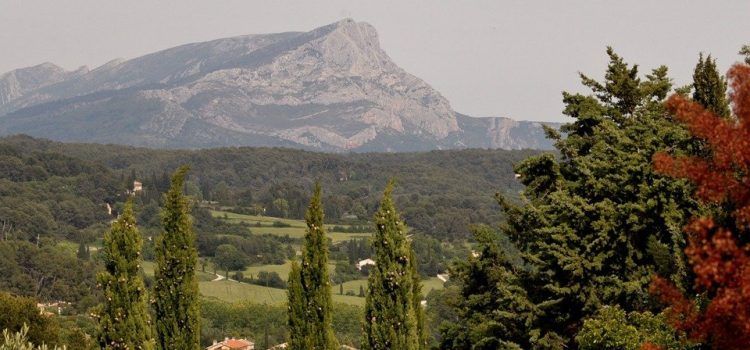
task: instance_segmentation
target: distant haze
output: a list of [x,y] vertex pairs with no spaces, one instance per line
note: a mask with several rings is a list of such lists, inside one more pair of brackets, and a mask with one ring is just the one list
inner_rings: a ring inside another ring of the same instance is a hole
[[0,0],[0,72],[49,61],[71,70],[85,64],[93,68],[115,58],[130,58],[181,44],[245,34],[308,30],[347,17],[371,23],[378,31],[382,46],[398,65],[429,83],[446,97],[456,111],[478,116],[504,116],[525,120],[562,121],[560,91],[580,91],[576,72],[581,71],[599,77],[606,65],[605,46],[610,45],[628,61],[640,64],[644,70],[663,64],[669,65],[677,84],[688,83],[699,52],[712,53],[723,71],[740,58],[735,54],[742,45],[750,42],[750,1],[535,1],[201,1],[82,1]]

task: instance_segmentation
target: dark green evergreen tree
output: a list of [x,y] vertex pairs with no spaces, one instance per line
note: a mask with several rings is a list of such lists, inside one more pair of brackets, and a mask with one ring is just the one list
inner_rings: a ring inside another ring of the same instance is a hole
[[413,261],[413,252],[406,236],[407,228],[397,212],[392,198],[393,182],[390,182],[387,186],[378,211],[375,216],[376,232],[373,243],[376,265],[370,269],[368,284],[368,293],[366,297],[364,332],[362,348],[366,350],[384,350],[388,349],[407,350],[425,349],[425,332],[419,327],[425,324],[420,304],[421,300],[419,281]]
[[83,260],[89,260],[90,258],[90,253],[88,245],[81,241],[78,248],[77,254],[77,258]]
[[460,297],[456,303],[458,307],[457,313],[461,323],[457,322],[441,325],[441,338],[440,349],[530,349],[529,332],[529,324],[537,310],[526,293],[518,277],[512,272],[515,267],[507,257],[502,247],[498,244],[500,240],[498,234],[488,227],[480,226],[473,229],[474,237],[477,243],[474,252],[466,261],[456,264],[450,271],[451,281],[459,281]]
[[744,45],[739,52],[739,54],[745,56],[744,59],[744,60],[746,64],[750,64],[750,45]]
[[307,228],[302,249],[302,260],[301,265],[294,263],[289,277],[288,293],[290,338],[289,347],[293,350],[331,350],[339,348],[332,326],[332,307],[331,284],[328,271],[328,240],[326,234],[320,184],[316,183],[313,195],[305,216]]
[[154,315],[157,346],[158,350],[191,350],[200,348],[200,326],[198,285],[195,273],[197,261],[196,238],[193,229],[188,200],[183,193],[184,182],[188,167],[183,165],[172,176],[171,185],[164,197],[164,207],[162,211],[162,232],[157,241],[155,252],[156,262],[154,296]]
[[700,54],[698,62],[694,70],[693,77],[693,100],[697,102],[707,109],[722,117],[727,118],[731,116],[730,107],[727,98],[727,84],[725,79],[718,71],[715,60],[713,60],[709,54],[704,60],[703,54]]
[[565,138],[555,130],[546,130],[555,141],[559,156],[548,154],[533,157],[516,166],[516,171],[525,187],[522,206],[512,205],[502,197],[498,197],[507,217],[501,233],[509,237],[521,254],[522,262],[510,263],[507,249],[503,254],[484,252],[459,269],[455,281],[461,285],[466,303],[459,305],[458,313],[468,317],[455,327],[446,327],[441,333],[447,344],[456,339],[467,350],[488,341],[492,344],[513,343],[521,348],[548,349],[576,348],[574,338],[584,321],[606,305],[617,305],[627,312],[646,310],[654,307],[648,292],[651,276],[657,270],[685,289],[689,284],[681,229],[698,205],[691,197],[692,189],[686,182],[674,180],[654,173],[650,160],[657,151],[669,148],[686,154],[700,151],[687,131],[667,117],[662,102],[672,87],[665,66],[655,69],[643,79],[639,77],[637,66],[630,66],[609,48],[610,63],[602,83],[582,75],[583,84],[592,90],[592,95],[564,93],[565,114],[575,120],[561,128]]
[[152,327],[147,300],[147,292],[140,272],[142,240],[137,228],[133,211],[133,204],[132,199],[127,202],[119,219],[113,223],[110,231],[105,234],[103,243],[102,258],[105,270],[98,275],[98,282],[103,290],[104,303],[98,313],[98,341],[101,349],[154,349],[154,341],[152,335]]

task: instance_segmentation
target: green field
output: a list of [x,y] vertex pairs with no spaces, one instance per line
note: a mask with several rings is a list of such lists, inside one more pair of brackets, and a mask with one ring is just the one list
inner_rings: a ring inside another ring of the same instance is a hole
[[[155,262],[147,261],[142,261],[142,265],[144,272],[147,276],[154,276]],[[206,272],[205,273],[201,271],[197,271],[196,274],[198,278],[199,282],[206,281],[213,281],[216,277],[214,274]]]
[[[424,297],[432,290],[438,290],[444,288],[444,283],[436,277],[433,277],[422,281],[422,290]],[[343,285],[345,295],[348,291],[352,291],[355,295],[359,295],[359,290],[361,285],[366,291],[368,281],[366,278],[345,282]],[[335,285],[331,288],[334,295],[339,295],[340,289],[339,285]]]
[[[270,272],[277,272],[282,279],[286,280],[288,276],[291,269],[291,261],[287,261],[285,264],[277,265],[261,265],[251,266],[247,268],[243,271],[244,277],[257,276],[259,272],[263,271]],[[331,274],[335,271],[335,262],[329,262],[328,267]]]
[[[281,305],[285,303],[287,299],[286,290],[266,287],[256,285],[223,280],[225,281],[206,282],[202,282],[198,285],[203,296],[229,302],[235,302],[246,301],[264,304]],[[360,306],[364,306],[365,298],[353,296],[342,296],[334,293],[333,298],[333,303],[341,303]]]
[[[203,296],[229,302],[247,301],[257,303],[280,305],[286,302],[286,290],[224,280],[214,281],[215,275],[198,271],[200,292]],[[365,299],[358,296],[360,286],[367,288],[367,279],[364,278],[344,283],[344,295],[348,291],[352,291],[356,296],[339,295],[339,285],[332,285],[333,302],[341,303],[360,306],[364,305]],[[253,274],[254,276],[261,271],[277,272],[284,280],[288,275],[291,263],[280,265],[268,265],[254,266],[244,270],[246,275]],[[423,281],[423,294],[426,295],[431,289],[443,289],[443,282],[434,277]],[[153,277],[155,264],[146,260],[143,264],[144,272]]]
[[[305,233],[306,226],[303,220],[286,219],[268,216],[246,215],[223,211],[211,210],[211,214],[215,217],[224,219],[233,222],[243,222],[251,225],[250,230],[256,234],[269,234],[281,236],[288,236],[292,238],[303,238]],[[369,237],[372,233],[353,233],[331,232],[335,225],[326,225],[328,232],[328,236],[335,242],[346,241],[355,238]],[[275,221],[281,222],[290,225],[290,227],[272,227]],[[348,227],[348,225],[337,225],[339,226]],[[260,222],[260,227],[256,226]]]
[[244,277],[257,276],[260,271],[275,272],[279,274],[282,279],[286,280],[289,274],[291,267],[291,261],[287,261],[287,263],[280,265],[265,265],[251,266],[247,268],[243,271]]

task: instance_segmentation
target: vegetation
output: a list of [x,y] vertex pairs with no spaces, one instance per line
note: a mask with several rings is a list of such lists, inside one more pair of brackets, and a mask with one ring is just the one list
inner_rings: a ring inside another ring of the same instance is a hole
[[41,314],[36,302],[31,298],[15,296],[0,291],[0,329],[6,330],[12,333],[21,332],[24,339],[36,344],[58,344],[59,325],[49,318]]
[[655,278],[652,290],[671,306],[670,319],[677,329],[686,331],[692,340],[707,344],[716,349],[746,349],[750,347],[750,249],[747,237],[750,220],[750,147],[747,140],[750,135],[750,66],[737,64],[729,71],[735,120],[728,119],[715,108],[701,105],[699,100],[691,101],[679,95],[672,96],[666,103],[668,110],[688,127],[694,135],[707,143],[711,155],[704,157],[692,157],[659,153],[654,158],[654,165],[657,170],[672,176],[688,179],[697,186],[696,194],[699,198],[715,207],[715,214],[695,217],[685,229],[690,241],[685,251],[690,261],[695,278],[695,289],[700,293],[697,300],[685,296],[680,288],[663,277]]
[[422,299],[418,275],[416,271],[413,252],[406,237],[406,227],[397,212],[392,197],[393,181],[386,187],[380,207],[375,216],[376,232],[373,242],[376,265],[371,271],[368,283],[368,292],[366,298],[364,334],[362,344],[362,349],[402,349],[409,350],[424,349],[426,345],[424,336],[423,311],[420,303]]
[[[17,332],[13,334],[7,329],[3,329],[3,339],[0,345],[0,350],[45,350],[50,349],[46,344],[44,344],[37,346],[27,340],[27,335],[28,327],[24,326],[21,331]],[[55,346],[53,349],[58,350],[59,348]]]
[[136,227],[132,201],[128,201],[121,216],[112,226],[111,230],[105,235],[102,255],[105,271],[99,274],[98,283],[103,289],[103,306],[98,313],[99,332],[98,337],[99,344],[102,349],[153,349],[155,345],[152,336],[152,328],[147,301],[147,293],[141,274],[141,237]]
[[[724,79],[711,56],[699,56],[691,85],[674,90],[664,66],[642,76],[637,68],[608,48],[609,63],[602,82],[581,74],[582,83],[591,94],[563,93],[564,113],[573,119],[560,130],[546,130],[558,150],[554,153],[469,150],[412,154],[331,155],[279,149],[151,150],[116,146],[61,144],[19,136],[0,139],[0,291],[0,327],[5,331],[0,349],[38,349],[46,344],[74,349],[195,349],[228,336],[251,337],[260,349],[287,341],[291,349],[335,349],[341,344],[368,349],[536,349],[689,350],[750,348],[750,179],[750,62],[735,65]],[[181,167],[170,177],[166,171],[189,162],[197,172]],[[389,177],[397,176],[403,185],[396,191]],[[135,180],[143,180],[145,191],[131,188]],[[385,184],[385,191],[378,206],[377,190]],[[375,265],[357,264],[371,257]],[[487,191],[498,191],[493,202]]]
[[290,338],[289,347],[294,350],[312,349],[331,350],[338,348],[338,343],[333,332],[331,311],[332,307],[330,278],[328,272],[328,251],[323,209],[321,198],[321,185],[317,183],[306,216],[307,231],[302,251],[302,260],[300,265],[293,261],[289,277],[288,301]]
[[475,236],[480,245],[479,256],[457,266],[453,274],[458,278],[463,294],[457,310],[462,320],[453,327],[447,326],[442,334],[444,347],[460,348],[504,346],[508,347],[557,349],[577,347],[575,336],[581,330],[582,322],[607,305],[619,305],[625,312],[650,310],[653,306],[647,293],[651,275],[658,271],[677,285],[687,286],[688,273],[683,253],[684,241],[679,230],[697,208],[688,184],[655,173],[649,163],[656,152],[669,148],[685,153],[698,152],[697,146],[685,130],[667,117],[662,102],[671,88],[665,67],[656,68],[642,80],[636,66],[629,65],[609,48],[610,61],[603,83],[582,75],[582,83],[591,89],[594,96],[564,93],[565,111],[575,121],[562,127],[567,137],[563,138],[552,130],[548,130],[562,156],[559,160],[549,154],[532,157],[515,168],[526,188],[524,194],[527,201],[521,206],[513,205],[501,195],[497,198],[509,217],[502,229],[520,251],[521,261],[513,261],[511,252],[497,247],[498,239],[480,229]]
[[164,199],[165,204],[162,216],[163,231],[157,242],[156,251],[156,264],[154,294],[154,316],[157,348],[163,350],[183,350],[200,348],[200,327],[198,283],[195,275],[197,260],[197,251],[195,247],[195,236],[189,214],[189,204],[183,193],[184,181],[188,168],[183,166],[176,171],[172,178],[171,186]]

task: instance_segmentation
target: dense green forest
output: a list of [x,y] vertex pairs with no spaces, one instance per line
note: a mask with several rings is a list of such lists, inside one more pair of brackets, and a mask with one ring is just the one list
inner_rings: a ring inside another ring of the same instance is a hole
[[[395,195],[412,229],[440,239],[461,239],[469,237],[468,224],[476,222],[498,222],[500,216],[491,194],[497,191],[516,198],[522,187],[514,176],[513,165],[538,152],[533,150],[519,151],[487,150],[436,151],[424,153],[381,154],[328,154],[276,148],[233,148],[187,151],[155,150],[112,145],[66,144],[20,136],[0,138],[0,177],[8,182],[3,197],[12,197],[14,193],[27,198],[20,203],[52,201],[45,193],[64,191],[72,198],[51,197],[62,203],[60,209],[47,204],[37,220],[22,219],[20,212],[4,215],[26,234],[65,233],[66,227],[84,228],[106,216],[105,203],[121,202],[123,193],[137,180],[144,184],[144,204],[158,201],[168,185],[169,174],[181,164],[190,164],[192,171],[186,183],[186,192],[198,200],[210,201],[216,205],[271,216],[302,219],[313,182],[318,181],[326,188],[325,207],[329,223],[349,221],[368,222],[376,210],[379,193],[389,178],[395,178],[399,185]],[[30,221],[52,226],[22,228]],[[84,203],[66,203],[74,198]],[[73,211],[74,217],[67,215],[66,210]],[[19,206],[7,204],[2,209]]]

